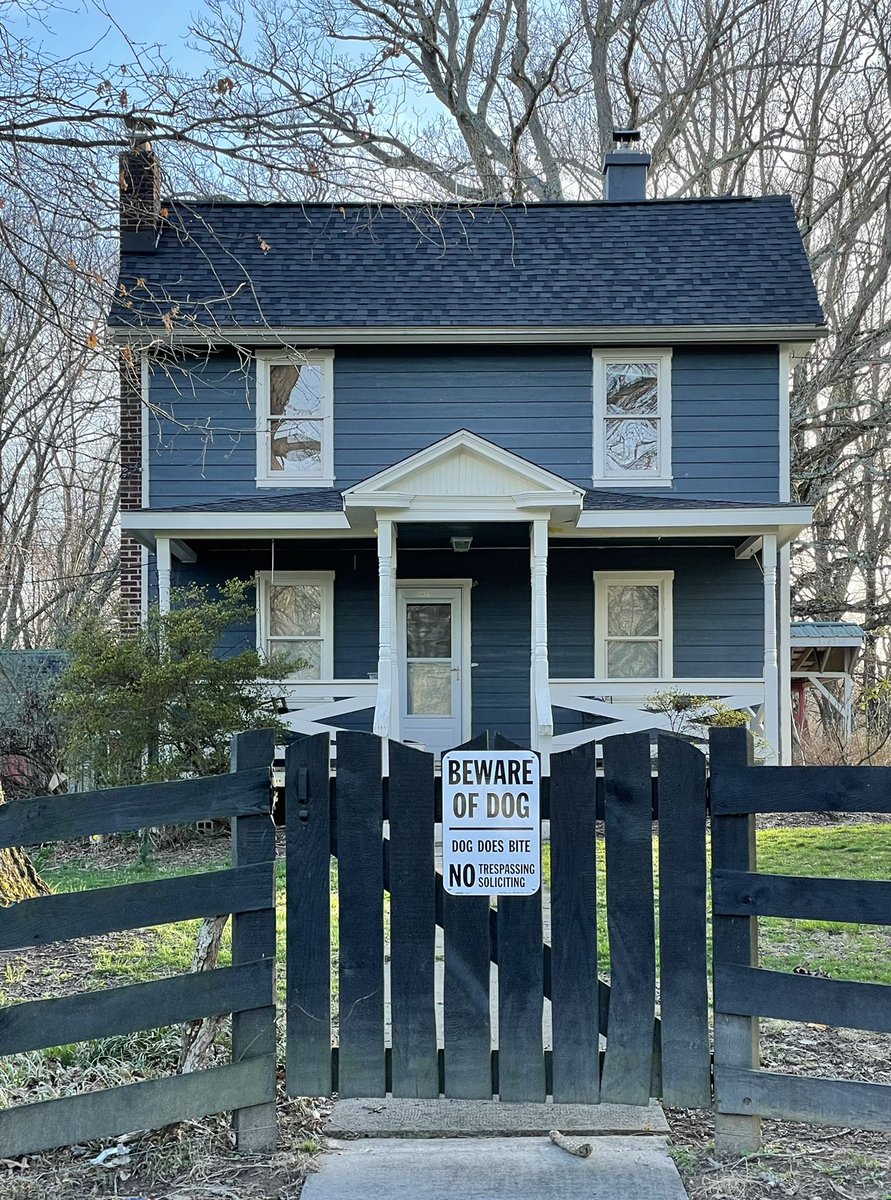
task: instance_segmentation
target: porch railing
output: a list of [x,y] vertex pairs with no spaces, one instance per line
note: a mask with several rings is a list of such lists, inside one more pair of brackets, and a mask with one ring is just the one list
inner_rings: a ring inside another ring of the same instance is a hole
[[642,730],[659,730],[688,733],[696,740],[707,741],[707,729],[701,729],[685,719],[684,714],[645,711],[653,695],[675,692],[680,696],[694,696],[720,700],[725,707],[746,713],[749,728],[764,738],[764,682],[759,679],[727,679],[671,679],[623,682],[591,679],[550,679],[551,708],[570,710],[595,717],[598,722],[570,732],[559,733],[549,740],[548,750],[552,754],[572,749],[579,745]]
[[377,698],[378,680],[358,679],[327,680],[286,682],[280,685],[279,695],[284,699],[287,710],[281,714],[282,719],[293,732],[310,735],[335,732],[340,729],[339,718],[352,713],[374,708]]

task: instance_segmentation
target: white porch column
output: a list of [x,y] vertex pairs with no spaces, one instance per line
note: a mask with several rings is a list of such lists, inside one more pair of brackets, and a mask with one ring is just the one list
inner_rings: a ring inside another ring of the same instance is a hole
[[777,536],[765,534],[763,538],[762,561],[764,581],[764,666],[763,670],[765,691],[765,738],[769,744],[768,763],[775,765],[780,761],[781,732],[780,727],[780,699],[779,694],[780,678],[778,656],[777,611]]
[[379,630],[378,685],[374,717],[373,730],[376,735],[386,738],[390,736],[394,691],[396,584],[396,543],[394,522],[390,520],[378,520],[377,532],[378,564],[379,574]]
[[531,607],[532,611],[531,632],[531,722],[533,747],[542,748],[542,740],[553,737],[553,722],[549,684],[547,596],[548,541],[548,518],[536,518],[531,524]]
[[171,568],[171,539],[167,537],[158,537],[156,541],[156,547],[158,582],[158,602],[161,615],[166,615],[170,610]]

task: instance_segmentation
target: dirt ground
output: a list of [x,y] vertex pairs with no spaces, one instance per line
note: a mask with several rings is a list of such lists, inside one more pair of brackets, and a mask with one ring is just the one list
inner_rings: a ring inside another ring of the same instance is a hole
[[287,1101],[281,1095],[278,1113],[280,1151],[272,1155],[239,1156],[234,1150],[228,1119],[223,1117],[185,1124],[121,1141],[110,1139],[104,1149],[121,1148],[102,1164],[95,1161],[102,1149],[96,1144],[15,1160],[0,1160],[0,1199],[5,1200],[78,1200],[96,1197],[116,1197],[120,1200],[297,1200],[320,1147],[325,1107],[304,1101]]
[[[887,1200],[891,1200],[891,1139],[887,1133],[810,1126],[791,1122],[763,1120],[761,1153],[735,1163],[719,1162],[714,1159],[714,1119],[712,1114],[682,1110],[667,1110],[673,1145],[672,1154],[692,1200]],[[766,1069],[792,1074],[891,1083],[891,1036],[851,1030],[767,1021],[762,1023],[762,1064]]]

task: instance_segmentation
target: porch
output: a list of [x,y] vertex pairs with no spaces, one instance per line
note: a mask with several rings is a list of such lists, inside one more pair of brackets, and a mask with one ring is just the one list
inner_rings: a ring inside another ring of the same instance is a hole
[[[764,756],[774,762],[788,744],[789,704],[781,717],[781,696],[788,693],[788,623],[779,619],[789,587],[781,547],[803,527],[805,512],[790,505],[764,506],[601,490],[584,490],[464,430],[341,493],[342,510],[330,515],[225,513],[216,524],[168,515],[156,533],[159,599],[163,609],[174,578],[212,582],[253,569],[257,580],[257,628],[240,633],[267,653],[288,648],[302,659],[295,678],[280,689],[280,707],[294,731],[363,730],[439,752],[490,728],[548,755],[635,729],[678,729],[703,738],[706,723],[697,719],[715,702],[744,715],[761,737]],[[189,526],[189,542],[173,531]]]

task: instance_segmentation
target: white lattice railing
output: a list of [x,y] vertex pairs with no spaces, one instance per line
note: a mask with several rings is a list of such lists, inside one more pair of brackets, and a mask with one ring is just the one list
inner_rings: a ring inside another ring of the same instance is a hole
[[[649,699],[656,694],[676,692],[683,696],[699,696],[721,700],[726,707],[746,713],[752,730],[764,737],[764,685],[762,680],[745,679],[725,680],[680,679],[625,682],[584,679],[551,679],[550,684],[551,706],[555,709],[566,709],[595,716],[605,722],[554,736],[547,747],[550,753],[558,753],[588,742],[599,742],[609,737],[642,730],[679,730],[683,719],[670,714],[644,711]],[[688,728],[682,731],[696,734],[696,730]]]
[[288,682],[277,685],[276,689],[287,705],[287,711],[281,714],[281,718],[293,732],[310,735],[336,731],[341,727],[338,723],[338,718],[351,713],[374,708],[377,698],[378,680],[356,679]]

